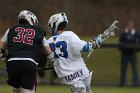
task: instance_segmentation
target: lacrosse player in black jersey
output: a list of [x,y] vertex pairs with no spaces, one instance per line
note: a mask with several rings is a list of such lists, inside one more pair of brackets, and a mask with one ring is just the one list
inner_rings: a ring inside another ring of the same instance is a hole
[[48,59],[49,60],[53,60],[54,58],[53,52],[51,50],[47,41],[45,37],[46,35],[45,31],[41,30],[38,26],[38,22],[37,17],[31,12],[26,10],[22,10],[24,11],[21,11],[18,17],[18,22],[20,23],[8,29],[2,38],[0,42],[0,58],[4,60],[5,60],[5,53],[1,49],[8,50],[8,55],[6,59],[7,59],[6,65],[8,74],[8,79],[7,81],[9,85],[13,87],[13,93],[20,93],[20,88],[23,88],[24,93],[35,93],[36,83],[36,68],[38,64],[41,55],[41,51],[44,46]]

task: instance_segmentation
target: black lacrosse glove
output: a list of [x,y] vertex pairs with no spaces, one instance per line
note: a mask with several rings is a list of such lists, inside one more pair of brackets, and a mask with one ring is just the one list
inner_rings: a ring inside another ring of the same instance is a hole
[[0,49],[0,60],[4,61],[5,63],[7,60],[7,54],[6,50]]

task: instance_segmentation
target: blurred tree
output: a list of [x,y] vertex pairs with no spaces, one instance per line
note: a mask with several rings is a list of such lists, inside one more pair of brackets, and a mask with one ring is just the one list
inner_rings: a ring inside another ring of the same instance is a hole
[[124,23],[125,25],[129,20],[133,20],[136,24],[140,24],[140,20],[139,16],[140,14],[139,7],[140,9],[139,3],[140,5],[140,0],[0,0],[0,28],[1,32],[0,33],[4,33],[7,28],[12,25],[16,23],[16,20],[18,15],[20,11],[26,9],[31,11],[35,13],[37,16],[39,20],[39,22],[43,28],[43,29],[47,30],[47,27],[46,27],[49,17],[53,14],[63,11],[67,14],[69,21],[68,29],[73,30],[77,33],[83,35],[90,35],[100,33],[108,27],[115,19],[119,21],[120,21],[120,28],[124,27]]

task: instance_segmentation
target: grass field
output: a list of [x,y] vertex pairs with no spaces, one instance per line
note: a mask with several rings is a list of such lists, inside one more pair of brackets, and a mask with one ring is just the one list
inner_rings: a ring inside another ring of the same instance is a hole
[[[117,87],[113,86],[115,87],[111,86],[93,86],[92,89],[93,93],[140,93],[140,88],[138,87]],[[37,92],[35,93],[71,93],[68,87],[66,86],[55,86],[43,85],[39,85],[37,89]],[[10,87],[8,85],[4,84],[5,85],[1,84],[0,87],[0,93],[12,93],[12,91]]]
[[[109,83],[114,84],[114,85],[119,83],[120,75],[120,51],[116,48],[102,48],[100,49],[95,51],[91,56],[86,62],[87,66],[89,69],[94,71],[94,72],[93,76],[92,81],[93,86],[95,83]],[[126,87],[122,88],[116,87],[102,87],[96,86],[92,88],[94,92],[95,93],[140,93],[140,88]],[[36,93],[70,93],[70,89],[64,86],[39,86],[37,89],[38,92]],[[7,85],[0,85],[0,93],[11,93],[10,91],[10,87],[7,87]],[[128,80],[131,84],[131,70],[130,65],[129,65],[127,73],[127,82]],[[140,79],[140,51],[138,54],[138,69],[139,81]],[[115,38],[110,39],[105,43],[118,43],[118,39],[116,36]],[[46,75],[45,79],[48,80],[50,79],[50,71],[46,71]],[[80,37],[84,40],[85,40],[89,41],[92,37]],[[7,77],[5,76],[0,75],[0,80],[6,80]],[[5,63],[3,62],[0,63],[0,68],[3,68],[5,65]],[[84,53],[83,56],[84,59],[86,59],[86,55],[88,55]]]

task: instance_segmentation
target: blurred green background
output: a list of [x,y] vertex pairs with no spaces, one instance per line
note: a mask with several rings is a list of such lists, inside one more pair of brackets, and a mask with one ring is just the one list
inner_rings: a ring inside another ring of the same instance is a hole
[[[7,29],[12,26],[16,24],[17,24],[17,17],[20,11],[25,9],[31,11],[37,15],[40,25],[48,34],[48,38],[50,34],[48,33],[47,24],[49,17],[54,14],[62,11],[65,12],[68,17],[69,22],[67,30],[71,30],[75,32],[76,34],[80,36],[81,39],[88,41],[94,37],[92,36],[95,36],[102,32],[109,27],[109,26],[114,20],[118,20],[120,22],[118,26],[119,26],[120,30],[116,35],[115,37],[109,39],[104,43],[111,43],[118,44],[119,40],[119,36],[122,31],[125,27],[127,23],[127,22],[132,21],[136,24],[136,29],[140,30],[140,0],[0,0],[0,36],[2,36]],[[94,85],[100,84],[101,85],[115,85],[119,84],[120,72],[120,51],[116,48],[100,48],[99,50],[93,51],[95,52],[91,55],[90,59],[87,60],[86,55],[88,54],[82,53],[83,57],[86,61],[87,66],[90,70],[94,72],[93,74],[92,83]],[[132,88],[132,90],[128,87],[121,89],[123,88],[105,87],[100,87],[96,86],[98,87],[93,87],[93,91],[95,91],[95,93],[140,93],[135,91],[140,91],[138,88]],[[0,66],[0,83],[3,83],[7,78],[6,74],[4,74],[5,70],[5,63],[1,61]],[[59,86],[57,89],[57,86],[39,86],[39,90],[44,92],[40,92],[40,93],[44,93],[46,88],[49,90],[52,88],[56,89],[63,90],[63,89],[69,92],[69,89],[64,86]],[[131,71],[130,64],[127,73],[127,80],[131,85]],[[0,85],[0,93],[9,93],[4,91],[8,90],[7,89],[7,85]],[[138,51],[138,64],[137,64],[139,79],[140,81],[140,54]],[[50,79],[50,71],[46,71],[46,75],[45,79],[49,81]],[[48,92],[51,93],[61,93],[63,92],[59,92],[55,91],[57,92]],[[5,90],[1,92],[2,89]],[[120,91],[121,92],[116,92],[116,91]]]

